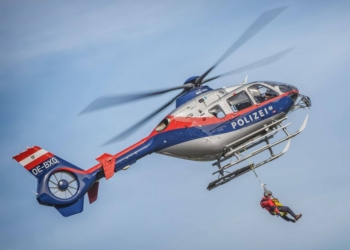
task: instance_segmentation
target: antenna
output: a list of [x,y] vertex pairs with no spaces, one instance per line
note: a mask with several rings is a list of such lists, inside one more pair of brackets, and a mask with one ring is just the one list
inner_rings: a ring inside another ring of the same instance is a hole
[[243,85],[246,84],[248,79],[248,75],[247,74],[243,82],[239,84]]
[[[242,85],[246,84],[248,79],[248,74],[242,82],[239,82],[240,85]],[[236,76],[237,81],[239,81],[237,78]]]

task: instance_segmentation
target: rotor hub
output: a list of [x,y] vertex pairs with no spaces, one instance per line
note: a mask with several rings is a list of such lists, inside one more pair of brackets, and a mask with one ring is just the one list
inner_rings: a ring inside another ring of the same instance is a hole
[[68,181],[63,179],[59,181],[58,184],[59,189],[63,191],[67,190],[67,189],[69,185]]
[[200,76],[193,76],[189,78],[184,82],[184,84],[191,83],[195,83],[196,79]]

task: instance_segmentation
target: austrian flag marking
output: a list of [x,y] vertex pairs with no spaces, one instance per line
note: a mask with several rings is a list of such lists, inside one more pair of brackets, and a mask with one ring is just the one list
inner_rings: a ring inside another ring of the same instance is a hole
[[49,152],[45,151],[47,150],[41,149],[37,151],[33,154],[19,162],[22,166],[26,167],[28,165],[36,159],[46,154],[47,153]]
[[39,147],[35,146],[36,147],[28,148],[27,150],[16,156],[13,158],[17,161],[24,167],[29,171],[30,171],[35,167],[46,161],[54,156],[53,154]]

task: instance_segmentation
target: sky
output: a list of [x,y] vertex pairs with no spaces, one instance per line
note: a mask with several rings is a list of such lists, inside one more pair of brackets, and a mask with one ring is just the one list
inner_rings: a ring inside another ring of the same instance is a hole
[[[195,249],[350,249],[350,214],[350,189],[348,159],[349,140],[349,118],[347,114],[350,71],[350,1],[283,0],[215,1],[204,0],[150,1],[15,1],[0,1],[0,180],[0,249],[123,249],[182,250]],[[175,107],[169,107],[123,141],[103,147],[101,145],[159,107],[173,97],[173,93],[104,110],[100,112],[77,116],[87,105],[99,96],[110,94],[123,94],[161,89],[180,85],[189,77],[204,73],[250,25],[262,12],[287,5],[286,10],[254,37],[215,69],[211,76],[229,71],[294,46],[294,50],[274,64],[214,81],[209,85],[213,88],[235,85],[248,75],[248,81],[269,80],[289,83],[297,86],[300,92],[310,97],[314,106],[309,110],[300,110],[288,115],[289,131],[294,132],[300,127],[307,113],[310,117],[306,129],[292,140],[290,150],[282,157],[256,170],[259,177],[281,202],[304,216],[296,223],[289,223],[270,215],[259,206],[263,191],[253,173],[246,174],[212,191],[206,190],[207,184],[215,179],[212,162],[194,162],[153,154],[141,159],[128,170],[119,172],[107,181],[101,179],[98,200],[90,205],[86,199],[83,213],[64,218],[53,208],[39,205],[35,199],[36,179],[11,158],[28,147],[37,145],[84,169],[88,169],[97,163],[96,158],[103,153],[115,154],[148,135],[161,119]]]

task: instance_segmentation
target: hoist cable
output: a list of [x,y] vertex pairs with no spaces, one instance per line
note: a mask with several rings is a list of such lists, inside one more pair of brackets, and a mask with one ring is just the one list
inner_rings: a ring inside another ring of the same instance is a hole
[[[261,189],[262,187],[265,191],[267,190],[264,183],[262,183],[257,174],[255,171],[254,165],[251,161],[249,157],[247,160],[249,163],[249,165],[252,171],[254,172],[255,176],[259,182],[261,186]],[[243,149],[246,151],[246,148]]]

